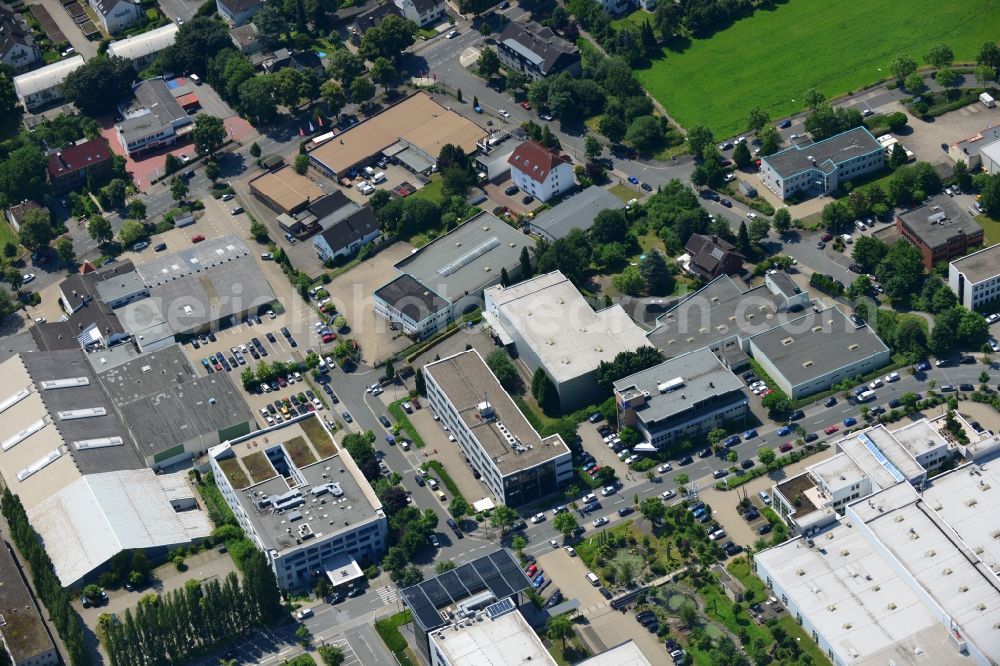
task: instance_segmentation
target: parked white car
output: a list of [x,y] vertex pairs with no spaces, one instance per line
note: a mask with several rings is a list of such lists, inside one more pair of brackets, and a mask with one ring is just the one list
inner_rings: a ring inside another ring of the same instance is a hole
[[659,465],[657,469],[658,473],[662,474],[667,472],[672,471],[672,466],[668,463],[664,463]]
[[545,514],[543,513],[536,514],[530,519],[531,523],[536,524],[543,522],[545,519]]
[[883,379],[887,383],[892,383],[900,380],[900,376],[898,372],[892,372]]

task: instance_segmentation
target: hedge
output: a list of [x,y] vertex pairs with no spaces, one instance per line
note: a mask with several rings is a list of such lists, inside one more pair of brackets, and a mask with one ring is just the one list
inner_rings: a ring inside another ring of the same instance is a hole
[[375,627],[377,632],[387,647],[393,654],[400,666],[414,666],[406,653],[408,646],[398,627],[412,620],[411,611],[406,610],[376,622]]
[[443,465],[438,460],[429,460],[421,466],[426,469],[429,468],[434,470],[443,484],[451,494],[453,499],[459,497],[468,502],[460,492],[457,485],[445,470]]
[[399,428],[405,431],[413,443],[415,447],[419,449],[423,448],[427,445],[419,433],[409,420],[407,415],[401,407],[402,402],[408,401],[412,399],[410,396],[389,404],[388,410],[395,420]]

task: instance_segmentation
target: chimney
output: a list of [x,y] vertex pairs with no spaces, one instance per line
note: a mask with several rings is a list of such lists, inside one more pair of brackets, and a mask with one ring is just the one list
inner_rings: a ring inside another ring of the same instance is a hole
[[56,153],[56,156],[60,164],[63,169],[68,169],[70,165],[66,161],[63,156],[61,151]]

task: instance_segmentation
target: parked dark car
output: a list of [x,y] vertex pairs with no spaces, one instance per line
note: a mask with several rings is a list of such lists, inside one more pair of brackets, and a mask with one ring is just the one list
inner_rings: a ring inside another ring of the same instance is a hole
[[966,391],[970,392],[975,390],[973,384],[967,383],[963,383],[959,385],[959,389],[962,391]]

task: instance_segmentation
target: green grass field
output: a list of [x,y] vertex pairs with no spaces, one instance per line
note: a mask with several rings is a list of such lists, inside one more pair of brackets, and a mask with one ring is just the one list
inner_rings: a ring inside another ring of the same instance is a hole
[[929,46],[940,41],[951,46],[958,62],[973,60],[981,45],[1000,36],[1000,0],[969,0],[965,2],[941,2],[937,0],[888,0],[877,3],[847,3],[824,0],[791,0],[769,11],[760,10],[710,38],[692,41],[682,52],[665,50],[663,57],[637,75],[648,91],[664,105],[673,118],[684,126],[707,124],[719,138],[744,131],[746,113],[755,103],[777,118],[802,110],[802,95],[813,86],[831,97],[872,84],[888,75],[887,68],[896,53],[908,53],[920,63]]

